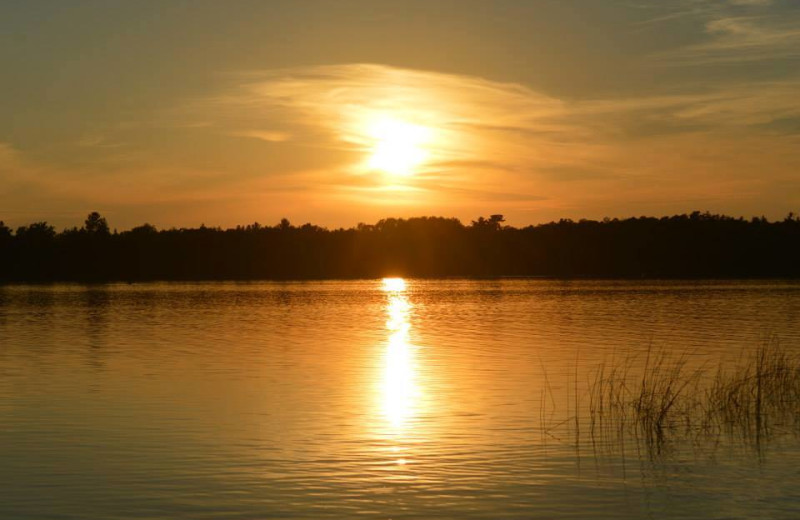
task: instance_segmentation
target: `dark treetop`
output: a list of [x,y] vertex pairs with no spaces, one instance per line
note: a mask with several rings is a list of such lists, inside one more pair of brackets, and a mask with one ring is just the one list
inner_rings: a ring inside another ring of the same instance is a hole
[[111,232],[105,218],[92,212],[81,227],[58,232],[44,221],[20,227],[14,232],[0,221],[0,282],[196,280],[371,278],[393,275],[412,277],[494,277],[498,276],[708,278],[759,277],[800,277],[800,219],[791,214],[782,221],[770,222],[763,218],[743,219],[696,212],[672,217],[562,221],[521,228],[506,227],[500,214],[465,225],[453,218],[428,217],[382,220],[373,225],[359,224],[356,228],[331,230],[308,224],[297,227],[284,218],[277,226],[250,225],[233,229],[207,228],[158,230],[147,224],[122,232]]

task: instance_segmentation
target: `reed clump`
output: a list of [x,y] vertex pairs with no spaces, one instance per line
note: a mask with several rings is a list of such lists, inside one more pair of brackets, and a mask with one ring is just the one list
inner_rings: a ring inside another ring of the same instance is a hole
[[666,352],[649,349],[643,362],[629,358],[602,364],[590,374],[588,386],[588,410],[590,430],[593,441],[610,435],[632,435],[653,447],[659,448],[670,439],[717,439],[724,434],[757,444],[777,433],[800,432],[800,360],[783,349],[775,338],[771,338],[731,366],[722,366],[710,371],[706,365],[690,369],[688,355],[671,356]]
[[738,434],[747,439],[758,441],[774,433],[800,429],[800,362],[779,346],[776,341],[771,341],[758,349],[728,372],[718,369],[710,385],[705,389],[704,398],[705,429]]

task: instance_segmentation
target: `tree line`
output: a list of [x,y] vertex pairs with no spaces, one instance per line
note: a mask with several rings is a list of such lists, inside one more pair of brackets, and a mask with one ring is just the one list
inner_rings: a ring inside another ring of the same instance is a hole
[[386,276],[427,277],[488,277],[515,276],[627,278],[709,278],[800,277],[800,218],[792,214],[777,222],[760,217],[750,220],[700,212],[675,216],[573,221],[568,219],[520,228],[505,225],[502,215],[483,216],[467,225],[454,218],[426,217],[404,219],[390,218],[348,229],[328,229],[310,224],[295,226],[285,219],[275,226],[249,225],[226,229],[212,227],[157,229],[148,223],[123,232],[111,231],[105,218],[93,211],[82,226],[58,231],[46,222],[37,222],[12,230],[0,220],[0,279],[1,283],[72,281],[81,282],[175,280],[260,280],[374,278]]

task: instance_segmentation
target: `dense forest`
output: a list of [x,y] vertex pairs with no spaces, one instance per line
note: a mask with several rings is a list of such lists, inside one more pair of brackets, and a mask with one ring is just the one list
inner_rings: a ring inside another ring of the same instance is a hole
[[507,227],[501,214],[482,218],[465,225],[455,218],[426,217],[382,220],[373,225],[359,224],[356,228],[331,230],[309,224],[294,226],[285,218],[276,226],[249,225],[228,229],[205,227],[158,230],[149,223],[123,232],[111,231],[105,218],[93,211],[82,226],[58,232],[44,221],[12,229],[0,222],[0,282],[202,280],[372,278],[392,275],[414,277],[493,277],[506,276],[664,278],[800,277],[800,218],[791,214],[782,221],[771,222],[764,218],[743,219],[697,212],[677,216],[573,221],[565,220],[521,228]]

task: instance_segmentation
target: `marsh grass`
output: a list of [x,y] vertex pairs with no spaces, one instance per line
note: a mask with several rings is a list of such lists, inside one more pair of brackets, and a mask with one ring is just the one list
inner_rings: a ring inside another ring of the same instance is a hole
[[754,448],[776,435],[800,433],[800,360],[782,348],[775,337],[764,339],[760,346],[744,355],[735,363],[709,368],[708,364],[693,368],[689,353],[676,355],[650,347],[643,357],[614,357],[589,371],[585,395],[588,400],[582,407],[578,404],[577,371],[575,378],[574,410],[570,410],[576,444],[580,435],[580,421],[587,420],[589,437],[594,447],[614,445],[615,441],[632,438],[645,445],[649,453],[658,454],[671,444],[713,445],[725,440],[739,440]]
[[796,356],[792,356],[779,346],[774,337],[728,371],[718,369],[709,386],[703,389],[703,398],[701,402],[704,421],[701,426],[707,432],[737,435],[746,440],[758,443],[774,434],[800,430],[800,364]]

